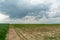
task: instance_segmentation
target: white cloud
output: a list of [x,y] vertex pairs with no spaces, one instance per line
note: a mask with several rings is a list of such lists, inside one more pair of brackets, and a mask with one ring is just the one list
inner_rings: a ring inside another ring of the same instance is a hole
[[0,12],[0,23],[2,23],[6,22],[6,24],[9,20],[9,16],[7,15],[1,14],[4,12]]
[[30,0],[30,3],[34,5],[40,4],[45,2],[45,0]]
[[50,18],[47,20],[47,24],[56,24],[60,23],[60,18]]
[[0,3],[2,3],[6,0],[0,0]]

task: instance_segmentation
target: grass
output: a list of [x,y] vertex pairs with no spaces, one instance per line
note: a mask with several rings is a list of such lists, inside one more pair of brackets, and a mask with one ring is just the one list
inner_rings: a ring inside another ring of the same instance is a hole
[[9,27],[9,25],[7,24],[0,24],[0,40],[5,40],[7,31],[8,31]]

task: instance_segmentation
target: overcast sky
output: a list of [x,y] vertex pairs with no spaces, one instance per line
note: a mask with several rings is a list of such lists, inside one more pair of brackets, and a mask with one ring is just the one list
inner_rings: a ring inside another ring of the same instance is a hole
[[24,23],[36,23],[39,24],[37,23],[42,24],[49,24],[56,23],[60,23],[60,0],[0,0],[0,23],[21,23],[19,24]]

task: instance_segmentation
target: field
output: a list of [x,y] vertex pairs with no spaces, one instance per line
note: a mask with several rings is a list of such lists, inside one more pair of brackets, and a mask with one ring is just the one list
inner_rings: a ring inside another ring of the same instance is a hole
[[0,40],[60,40],[60,24],[0,24]]
[[10,38],[6,40],[60,40],[60,25],[58,24],[10,24],[9,33],[8,32],[9,37]]
[[0,40],[5,40],[6,36],[7,31],[8,33],[9,25],[7,24],[0,24]]

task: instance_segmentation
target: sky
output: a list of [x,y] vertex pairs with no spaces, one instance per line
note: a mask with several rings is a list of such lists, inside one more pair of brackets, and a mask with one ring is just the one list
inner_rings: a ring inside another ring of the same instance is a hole
[[21,23],[26,24],[26,23],[33,24],[59,24],[60,22],[60,0],[0,0],[0,23],[14,23],[23,24]]

